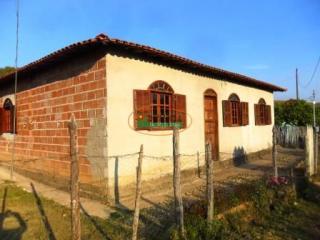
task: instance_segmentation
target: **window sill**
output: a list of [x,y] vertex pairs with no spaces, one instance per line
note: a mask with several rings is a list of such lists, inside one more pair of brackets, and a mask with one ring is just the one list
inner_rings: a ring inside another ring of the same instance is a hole
[[1,137],[2,137],[7,140],[13,140],[13,139],[16,134],[10,133],[2,133],[0,136]]
[[[157,128],[153,127],[155,128],[135,128],[135,131],[166,131],[171,130],[171,132],[174,128],[173,127],[163,128]],[[180,129],[186,129],[184,128],[177,128]]]

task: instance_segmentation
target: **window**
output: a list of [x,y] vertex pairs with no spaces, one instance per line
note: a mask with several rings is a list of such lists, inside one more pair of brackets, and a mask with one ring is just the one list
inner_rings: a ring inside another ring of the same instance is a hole
[[156,81],[149,86],[148,90],[134,90],[134,119],[135,129],[140,130],[161,130],[172,129],[173,127],[182,128],[186,128],[186,99],[185,95],[175,94],[173,90],[170,85],[163,81]]
[[152,97],[151,105],[152,109],[151,114],[151,122],[155,124],[158,123],[170,123],[172,118],[171,114],[172,110],[172,93],[168,92],[155,91],[151,91],[151,99]]
[[235,94],[234,93],[229,96],[228,100],[224,100],[223,103],[223,114],[224,126],[230,127],[235,126],[242,126],[247,125],[249,124],[248,113],[248,103],[246,102],[240,102],[240,98]]
[[271,109],[270,105],[266,105],[266,103],[264,99],[262,97],[260,100],[259,98],[258,104],[255,104],[255,124],[258,125],[270,125],[271,123]]
[[14,131],[14,110],[15,106],[13,105],[11,100],[8,97],[4,102],[2,109],[0,106],[0,134],[5,133],[13,133]]
[[230,94],[229,100],[231,103],[231,114],[232,118],[231,119],[232,125],[240,125],[240,100],[237,95],[233,94],[231,96]]

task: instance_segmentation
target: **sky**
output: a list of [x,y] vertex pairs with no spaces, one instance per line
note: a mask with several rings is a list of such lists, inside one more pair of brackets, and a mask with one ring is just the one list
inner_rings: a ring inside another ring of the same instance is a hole
[[[288,92],[275,94],[276,99],[284,99],[295,98],[295,68],[299,68],[300,98],[308,100],[312,94],[312,89],[316,90],[317,100],[320,100],[320,66],[310,83],[311,77],[320,56],[320,0],[206,0],[163,0],[159,1],[139,0],[20,0],[19,60],[17,66],[22,66],[44,56],[69,44],[94,37],[100,33],[104,33],[111,37],[147,45],[183,56],[203,63],[249,76],[287,88]],[[0,0],[0,67],[13,66],[15,57],[16,23],[16,0]]]

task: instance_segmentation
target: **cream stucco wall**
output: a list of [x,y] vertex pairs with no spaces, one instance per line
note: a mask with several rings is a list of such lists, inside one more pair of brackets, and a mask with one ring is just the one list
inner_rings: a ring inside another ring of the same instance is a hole
[[[141,143],[144,145],[145,155],[160,156],[172,155],[172,140],[171,131],[150,132],[148,131],[135,131],[129,125],[133,126],[133,120],[132,116],[133,108],[133,89],[147,89],[152,82],[158,80],[162,80],[170,84],[176,93],[182,94],[186,95],[188,119],[188,128],[180,133],[180,152],[183,154],[195,154],[197,151],[204,152],[204,125],[203,94],[207,88],[213,89],[218,95],[219,146],[221,160],[232,156],[234,149],[238,147],[243,148],[246,153],[254,152],[271,147],[272,135],[272,125],[264,126],[255,126],[254,121],[254,105],[260,98],[264,98],[266,102],[273,110],[273,94],[267,91],[228,82],[205,77],[160,65],[135,59],[107,54],[107,103],[108,133],[108,155],[119,155],[137,152]],[[236,93],[240,98],[240,100],[249,103],[249,125],[237,127],[223,127],[222,100],[226,100],[231,93]],[[172,165],[171,161],[150,160],[144,161],[144,169],[151,175],[157,175],[159,172],[164,173],[168,167],[170,173]],[[119,158],[119,176],[130,181],[131,175],[135,176],[135,172],[136,156],[132,160]],[[110,175],[113,176],[114,161],[109,162]],[[193,157],[192,163],[185,164],[185,166],[197,166]],[[155,136],[158,134],[162,136]]]

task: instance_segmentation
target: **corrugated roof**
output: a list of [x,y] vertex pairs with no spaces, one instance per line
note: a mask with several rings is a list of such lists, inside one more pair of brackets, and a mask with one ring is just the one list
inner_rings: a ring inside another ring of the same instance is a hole
[[[117,39],[112,39],[104,34],[99,34],[94,38],[72,44],[24,66],[18,69],[18,73],[26,73],[35,71],[38,69],[57,62],[67,56],[73,54],[78,53],[92,47],[102,46],[109,47],[114,47],[117,49],[121,49],[125,51],[142,54],[143,56],[150,57],[156,61],[164,61],[190,69],[203,74],[210,74],[233,82],[271,91],[286,91],[286,89],[275,85],[252,78],[247,76],[217,68],[194,61],[174,54],[143,45],[121,40]],[[12,79],[15,73],[11,73],[4,76],[0,77],[0,82]]]

